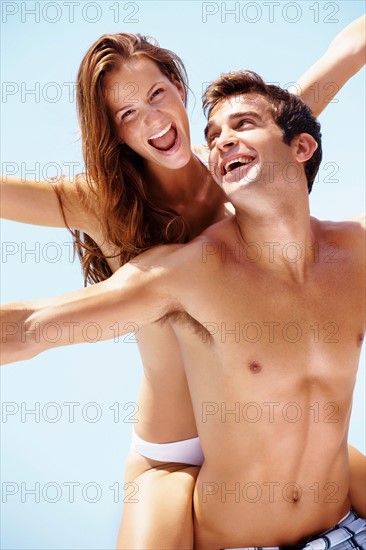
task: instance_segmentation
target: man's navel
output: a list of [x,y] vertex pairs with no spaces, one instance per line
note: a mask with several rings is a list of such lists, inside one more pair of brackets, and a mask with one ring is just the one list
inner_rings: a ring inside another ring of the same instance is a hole
[[257,374],[261,372],[262,371],[262,367],[258,362],[254,361],[253,361],[249,363],[249,369],[253,374]]

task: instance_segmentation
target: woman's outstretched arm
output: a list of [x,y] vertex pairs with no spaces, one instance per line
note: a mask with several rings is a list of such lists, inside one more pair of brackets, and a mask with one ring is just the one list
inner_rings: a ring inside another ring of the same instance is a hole
[[[366,61],[366,16],[363,15],[344,28],[332,41],[324,54],[298,79],[296,84],[289,88],[290,92],[300,96],[309,106],[316,117],[320,115],[347,81],[363,67]],[[206,144],[200,144],[193,147],[194,152],[203,158],[203,162],[208,162],[208,156],[209,152]]]
[[299,78],[296,85],[292,87],[289,91],[299,95],[311,108],[315,116],[319,116],[338,92],[348,80],[362,68],[365,63],[366,49],[366,16],[363,15],[344,28],[332,41],[324,55]]
[[[37,181],[2,174],[0,185],[0,208],[1,218],[23,223],[51,227],[70,227],[89,234],[93,232],[93,223],[96,225],[92,211],[85,207],[85,197],[92,195],[83,175],[76,176],[73,180],[63,177],[58,180],[54,179]],[[65,220],[61,210],[60,199],[62,202]],[[84,196],[83,201],[81,192]]]

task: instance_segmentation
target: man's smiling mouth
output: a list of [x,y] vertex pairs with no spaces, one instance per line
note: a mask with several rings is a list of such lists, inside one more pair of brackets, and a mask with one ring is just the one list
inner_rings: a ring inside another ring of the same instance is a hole
[[233,158],[226,162],[223,161],[221,164],[221,175],[224,176],[229,173],[248,164],[249,164],[253,161],[255,157],[246,155],[242,155],[237,157]]

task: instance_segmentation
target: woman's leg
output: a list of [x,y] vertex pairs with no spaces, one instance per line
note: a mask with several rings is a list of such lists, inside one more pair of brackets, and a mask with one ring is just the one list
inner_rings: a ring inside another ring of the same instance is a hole
[[355,448],[350,445],[348,447],[349,451],[350,467],[350,476],[349,495],[352,507],[361,518],[366,518],[366,459],[365,455]]
[[117,550],[181,550],[192,550],[194,542],[192,516],[192,494],[199,467],[174,463],[162,463],[148,459],[131,450],[127,460],[125,474],[125,494],[123,515],[119,531],[117,543]]

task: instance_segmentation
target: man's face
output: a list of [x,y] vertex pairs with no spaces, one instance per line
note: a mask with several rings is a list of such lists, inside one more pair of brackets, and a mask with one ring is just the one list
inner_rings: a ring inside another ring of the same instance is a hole
[[206,130],[207,141],[210,149],[210,169],[215,180],[223,189],[231,200],[238,192],[242,193],[246,189],[253,189],[276,183],[283,174],[283,170],[296,170],[291,148],[284,143],[281,129],[276,124],[273,118],[268,101],[263,96],[253,93],[230,97],[217,105],[212,111]]

